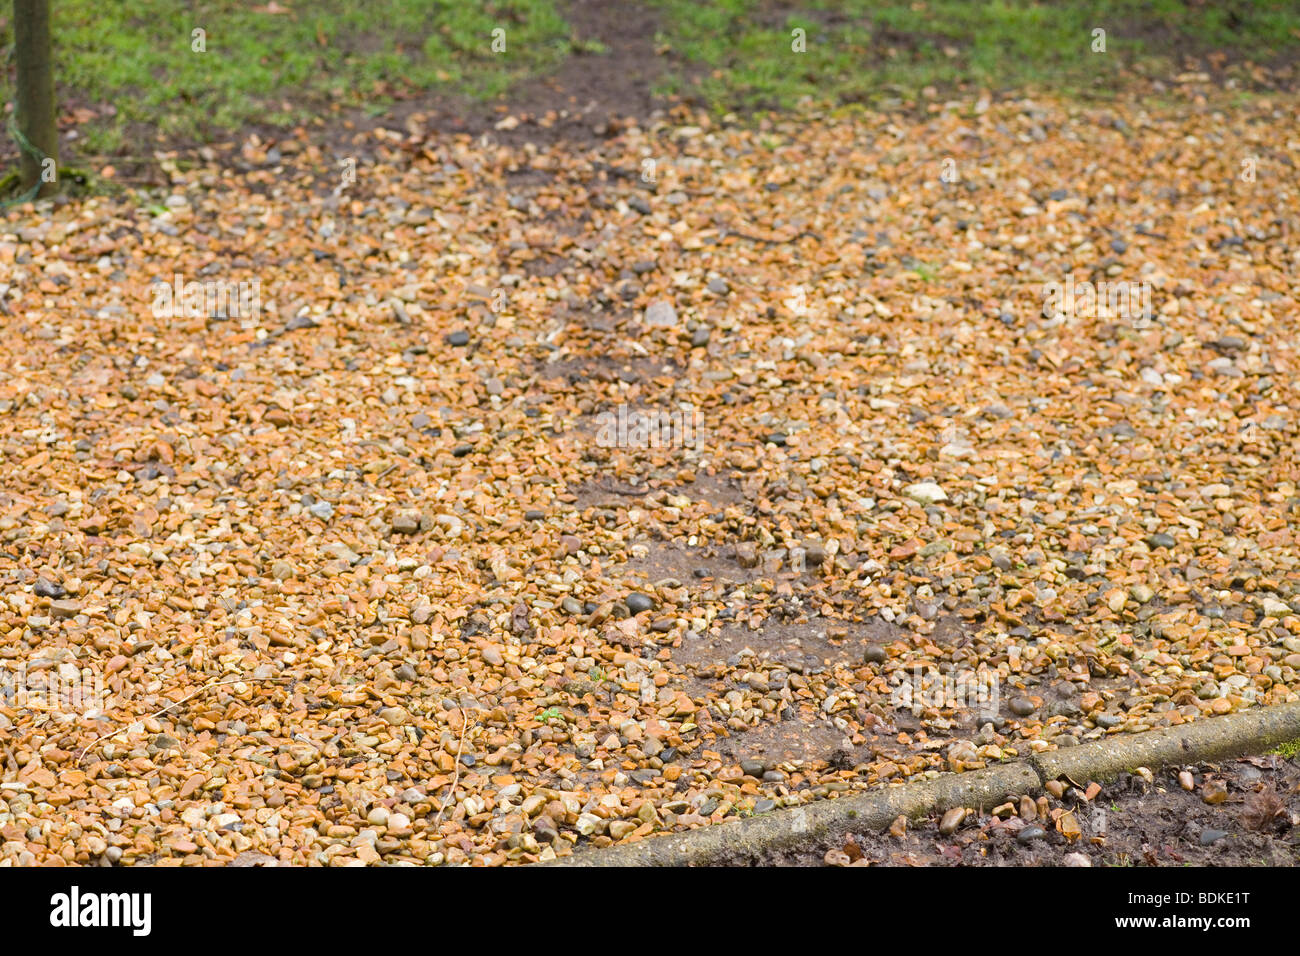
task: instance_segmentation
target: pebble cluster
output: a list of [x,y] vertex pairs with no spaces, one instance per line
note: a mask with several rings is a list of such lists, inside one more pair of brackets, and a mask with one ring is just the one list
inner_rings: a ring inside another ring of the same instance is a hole
[[[1300,686],[1297,412],[1296,100],[1279,96],[1232,107],[958,102],[921,117],[858,112],[728,124],[686,113],[613,130],[600,147],[502,145],[411,128],[356,136],[357,181],[339,187],[336,158],[304,136],[210,151],[199,165],[165,162],[172,184],[155,201],[100,196],[0,219],[0,447],[6,474],[0,505],[0,864],[489,865],[531,862],[1048,749],[1294,699]],[[1046,283],[1149,283],[1151,314],[1044,310]],[[253,314],[156,312],[159,287],[180,282],[258,282]],[[667,433],[602,441],[600,417],[620,409],[678,414]],[[995,693],[971,707],[962,679]]]

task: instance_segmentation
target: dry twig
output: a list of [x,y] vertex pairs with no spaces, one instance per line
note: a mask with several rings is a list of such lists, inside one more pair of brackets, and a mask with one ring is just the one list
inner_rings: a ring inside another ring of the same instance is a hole
[[449,802],[454,799],[454,795],[459,779],[461,767],[461,760],[468,722],[465,712],[461,710],[462,725],[456,758],[453,779],[446,799],[440,802],[440,806],[437,814],[434,819],[434,827],[438,825]]

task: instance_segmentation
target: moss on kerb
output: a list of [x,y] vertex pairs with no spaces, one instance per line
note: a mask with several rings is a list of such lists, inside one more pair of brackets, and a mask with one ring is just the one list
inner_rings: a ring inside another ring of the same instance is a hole
[[1080,776],[1106,783],[1123,773],[1141,766],[1152,768],[1265,752],[1300,735],[1300,702],[1276,706],[1256,708],[1224,717],[1201,720],[1191,724],[1130,735],[1118,735],[1092,744],[1035,755],[1029,759],[1044,781],[1064,776],[1077,780]]
[[1289,741],[1281,744],[1270,752],[1284,757],[1290,759],[1300,756],[1300,739]]
[[1262,752],[1300,741],[1300,702],[1253,709],[1178,727],[1112,737],[1071,748],[1035,755],[1025,760],[962,774],[951,774],[838,799],[827,800],[738,821],[603,849],[584,851],[546,865],[591,866],[699,866],[749,855],[754,858],[837,837],[854,828],[882,829],[900,815],[914,819],[958,806],[989,808],[1011,796],[1039,790],[1047,781],[1064,776],[1081,783],[1085,780],[1110,781],[1120,774],[1143,766],[1153,769]]

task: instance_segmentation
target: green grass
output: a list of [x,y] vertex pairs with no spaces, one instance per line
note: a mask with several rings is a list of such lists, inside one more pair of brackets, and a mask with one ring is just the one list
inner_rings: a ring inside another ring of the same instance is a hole
[[[705,5],[692,0],[651,0],[662,10],[666,26],[659,39],[676,53],[708,69],[697,83],[670,76],[664,91],[695,94],[713,106],[787,107],[806,97],[843,102],[874,102],[885,96],[914,95],[927,86],[945,89],[964,84],[993,90],[1032,87],[1077,93],[1095,85],[1107,88],[1135,65],[1156,75],[1181,70],[1175,50],[1203,53],[1218,50],[1264,62],[1300,54],[1300,5],[1284,0],[1189,5],[1185,0],[1057,0],[1050,2],[939,0],[896,2],[873,0],[822,0],[780,5],[759,0],[723,0]],[[1105,53],[1092,51],[1095,28],[1105,29]],[[792,51],[794,29],[805,30],[805,53]]]
[[[582,24],[565,22],[563,0],[277,0],[272,14],[262,0],[53,0],[59,103],[76,119],[80,154],[152,153],[155,132],[168,142],[210,140],[257,122],[281,125],[327,120],[341,108],[360,107],[379,115],[403,94],[431,90],[489,99],[553,70],[572,54],[618,54]],[[842,104],[914,97],[926,87],[1061,92],[1109,91],[1127,70],[1165,77],[1182,69],[1180,52],[1226,51],[1231,61],[1300,61],[1300,3],[1290,0],[807,0],[641,0],[657,9],[662,27],[655,42],[673,53],[660,92],[682,94],[716,109],[789,107],[805,97]],[[0,5],[0,101],[13,100],[12,32],[8,4]],[[1106,29],[1106,53],[1091,53],[1094,27]],[[492,52],[492,30],[505,28],[506,52]],[[206,52],[192,51],[192,32],[206,30]],[[806,52],[791,50],[795,29],[805,31]]]
[[[287,13],[256,12],[252,0],[220,0],[197,5],[170,0],[54,0],[53,21],[60,103],[113,114],[82,123],[88,152],[116,149],[125,132],[142,124],[170,137],[203,139],[254,121],[282,124],[308,121],[336,105],[382,105],[404,89],[437,89],[481,97],[498,95],[514,82],[554,66],[570,53],[570,28],[558,13],[556,0],[494,0],[488,3],[459,0],[286,0]],[[13,99],[11,68],[0,75],[0,100]],[[505,29],[505,53],[492,52],[493,29]],[[206,52],[193,50],[193,30],[205,30]],[[5,19],[0,48],[13,46],[12,26]]]

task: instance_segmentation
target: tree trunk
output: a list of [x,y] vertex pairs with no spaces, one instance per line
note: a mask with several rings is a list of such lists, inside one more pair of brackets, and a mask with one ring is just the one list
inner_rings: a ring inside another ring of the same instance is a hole
[[[57,163],[58,145],[50,21],[50,0],[13,0],[15,49],[17,72],[15,126],[27,143],[19,142],[22,183],[24,191],[40,185],[39,196],[52,193],[58,184],[54,181]],[[44,157],[51,159],[52,163],[43,162]]]

